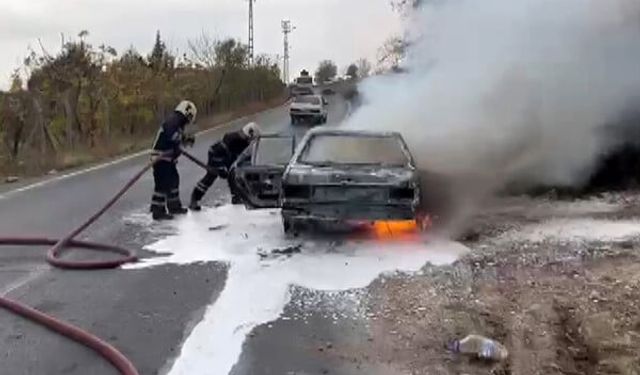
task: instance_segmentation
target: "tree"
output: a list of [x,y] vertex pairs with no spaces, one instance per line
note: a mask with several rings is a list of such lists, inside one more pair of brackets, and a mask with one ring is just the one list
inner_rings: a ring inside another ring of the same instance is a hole
[[338,70],[336,65],[333,61],[329,60],[325,60],[320,63],[315,74],[315,78],[316,82],[321,84],[334,78],[337,76],[337,72]]
[[361,58],[356,62],[358,69],[358,73],[360,78],[365,78],[369,76],[371,71],[371,65],[367,59]]
[[350,65],[349,65],[346,71],[346,75],[352,79],[354,79],[358,78],[358,67],[356,64],[352,64]]
[[19,72],[19,69],[16,69],[13,73],[11,77],[11,84],[9,92],[14,93],[15,93],[19,92],[23,90],[23,86],[24,84]]
[[153,71],[157,73],[170,70],[174,67],[175,58],[168,51],[166,45],[161,38],[160,31],[157,31],[156,35],[156,39],[151,53],[148,59],[149,65]]
[[241,68],[246,66],[248,61],[248,47],[233,39],[230,38],[225,40],[216,42],[214,49],[215,53],[215,59],[216,65],[230,69],[237,68]]
[[88,43],[88,32],[83,31],[74,39],[66,40],[60,50],[50,53],[41,45],[38,50],[30,49],[23,67],[12,76],[10,91],[0,93],[0,174],[16,168],[21,161],[27,169],[41,171],[59,167],[60,156],[72,156],[74,152],[88,154],[97,150],[101,152],[116,153],[146,144],[157,130],[158,119],[166,115],[180,99],[189,98],[197,104],[203,117],[216,113],[234,111],[255,101],[269,101],[281,97],[284,92],[277,59],[265,55],[257,56],[254,65],[247,65],[247,46],[233,39],[220,40],[208,39],[205,45],[208,51],[208,68],[186,61],[178,67],[158,32],[153,47],[146,58],[131,47],[119,57],[114,49],[105,45],[94,47]]
[[409,45],[407,41],[404,40],[399,37],[390,37],[378,51],[378,65],[380,68],[397,69],[400,63],[405,56],[407,49]]
[[189,53],[187,57],[189,61],[197,66],[203,67],[207,69],[213,69],[216,65],[216,55],[217,57],[216,48],[219,42],[204,32],[199,37],[188,41]]
[[391,5],[393,9],[402,12],[408,9],[416,8],[420,7],[423,4],[431,0],[391,0]]

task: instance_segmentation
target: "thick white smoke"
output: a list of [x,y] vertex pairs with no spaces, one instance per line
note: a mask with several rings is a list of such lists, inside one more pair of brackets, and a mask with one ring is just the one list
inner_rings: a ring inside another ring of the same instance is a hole
[[579,183],[587,176],[597,157],[608,146],[599,128],[620,115],[640,95],[640,0],[440,0],[427,2],[412,15],[407,34],[412,43],[406,62],[407,73],[374,78],[360,88],[366,103],[352,118],[348,126],[354,128],[401,131],[405,137],[421,169],[442,173],[461,181],[457,186],[458,198],[482,196],[515,181],[567,185]]

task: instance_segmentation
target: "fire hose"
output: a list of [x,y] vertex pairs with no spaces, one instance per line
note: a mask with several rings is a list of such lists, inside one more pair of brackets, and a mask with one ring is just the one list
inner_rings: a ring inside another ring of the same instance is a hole
[[[0,246],[52,246],[47,252],[46,260],[53,267],[69,270],[87,270],[112,269],[128,263],[136,262],[137,258],[131,251],[117,246],[76,240],[76,237],[94,223],[122,197],[161,157],[149,162],[125,184],[125,186],[98,211],[81,225],[61,239],[55,239],[40,237],[0,237]],[[114,347],[96,336],[86,331],[4,296],[0,296],[0,307],[26,319],[39,324],[55,332],[91,349],[108,361],[123,375],[139,375],[132,362]],[[122,256],[118,259],[103,261],[73,261],[62,259],[63,253],[72,248],[113,253]],[[191,155],[183,151],[184,155],[198,165],[208,170],[207,165]]]

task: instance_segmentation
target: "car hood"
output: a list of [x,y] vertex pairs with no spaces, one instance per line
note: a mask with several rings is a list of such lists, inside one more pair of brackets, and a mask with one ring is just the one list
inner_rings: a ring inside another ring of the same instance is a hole
[[285,175],[286,182],[294,184],[343,184],[347,185],[370,184],[384,184],[395,185],[412,182],[417,179],[415,171],[409,168],[397,167],[363,166],[338,166],[324,167],[296,164],[290,166]]

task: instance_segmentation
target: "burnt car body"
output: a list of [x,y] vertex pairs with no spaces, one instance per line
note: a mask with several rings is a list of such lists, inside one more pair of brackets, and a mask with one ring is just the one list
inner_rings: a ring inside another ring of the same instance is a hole
[[372,222],[382,220],[414,220],[420,216],[420,179],[414,161],[403,139],[399,133],[390,132],[386,133],[376,132],[332,130],[323,130],[310,131],[302,141],[287,168],[282,179],[282,192],[280,200],[285,231],[289,231],[299,224],[325,222],[341,223],[350,222]]
[[[288,232],[309,224],[320,224],[369,223],[382,220],[420,220],[421,195],[419,174],[406,144],[399,133],[387,132],[349,131],[332,129],[315,129],[308,132],[293,153],[294,138],[287,136],[261,136],[232,167],[232,174],[246,206],[251,209],[262,208],[281,208],[284,230]],[[293,148],[285,148],[285,144],[291,144]]]
[[294,153],[295,145],[294,136],[271,134],[259,136],[237,160],[231,168],[229,177],[235,187],[235,191],[239,194],[247,208],[251,209],[279,207],[279,201],[282,188],[281,182],[285,169]]

